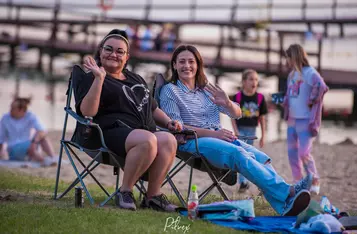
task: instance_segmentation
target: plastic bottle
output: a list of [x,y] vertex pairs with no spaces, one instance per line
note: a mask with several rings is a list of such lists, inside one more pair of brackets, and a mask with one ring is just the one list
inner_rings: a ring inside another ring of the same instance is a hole
[[188,217],[190,220],[194,220],[197,219],[198,213],[198,209],[199,201],[198,197],[197,186],[192,184],[191,191],[188,201],[188,207],[187,205],[188,211]]

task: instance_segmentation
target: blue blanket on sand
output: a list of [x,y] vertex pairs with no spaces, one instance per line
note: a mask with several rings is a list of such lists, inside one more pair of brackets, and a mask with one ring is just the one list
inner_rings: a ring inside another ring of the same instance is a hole
[[[236,220],[232,221],[222,220],[211,220],[212,223],[234,229],[239,230],[251,231],[262,232],[266,233],[267,232],[290,233],[294,233],[299,234],[307,233],[293,228],[293,225],[296,221],[296,216],[291,217],[275,216],[260,216],[253,218],[249,221],[242,221]],[[187,216],[187,211],[181,211],[180,213],[185,216]]]
[[307,232],[302,232],[297,229],[293,229],[293,224],[296,220],[296,217],[268,216],[258,216],[247,222],[239,221],[211,221],[212,223],[223,226],[239,230],[253,231],[264,232],[269,232],[290,233],[305,233]]

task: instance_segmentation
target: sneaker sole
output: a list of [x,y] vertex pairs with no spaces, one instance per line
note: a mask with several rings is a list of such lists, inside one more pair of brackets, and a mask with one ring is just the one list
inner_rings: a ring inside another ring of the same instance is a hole
[[283,214],[283,216],[296,216],[305,210],[309,205],[311,198],[310,193],[306,191],[301,191],[297,196],[294,201],[291,208],[287,213]]
[[136,208],[129,207],[131,208],[120,206],[121,205],[117,206],[122,209],[134,211],[136,211]]
[[150,209],[160,212],[172,213],[176,212],[177,207],[173,210],[166,210],[156,204],[152,202],[149,202],[149,206],[148,204],[147,208]]

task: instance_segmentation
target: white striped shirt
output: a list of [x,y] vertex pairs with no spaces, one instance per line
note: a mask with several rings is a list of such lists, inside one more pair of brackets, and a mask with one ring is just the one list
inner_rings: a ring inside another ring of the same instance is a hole
[[[160,107],[171,119],[176,120],[183,124],[206,129],[216,130],[221,129],[220,119],[219,114],[221,112],[233,118],[234,118],[225,107],[219,106],[215,104],[210,100],[209,96],[213,96],[208,92],[199,88],[193,90],[189,90],[182,82],[178,80],[177,85],[170,83],[162,87],[160,93]],[[240,104],[234,103],[238,106]]]

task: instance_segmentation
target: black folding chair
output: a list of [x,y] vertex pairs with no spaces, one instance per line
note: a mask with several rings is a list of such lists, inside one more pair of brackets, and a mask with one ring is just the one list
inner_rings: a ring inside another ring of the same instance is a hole
[[[180,172],[187,164],[190,168],[188,187],[188,190],[186,199],[188,199],[190,194],[193,174],[193,168],[203,172],[207,172],[208,175],[212,181],[212,184],[199,194],[199,201],[203,200],[215,187],[224,200],[229,200],[228,196],[222,187],[222,181],[228,185],[232,186],[237,183],[237,173],[232,171],[228,169],[223,169],[217,168],[210,164],[206,158],[200,153],[198,145],[198,138],[196,132],[192,130],[186,130],[182,133],[188,136],[189,135],[195,140],[196,152],[194,153],[184,152],[178,150],[176,154],[178,161],[174,167],[170,170],[163,185],[169,182],[176,195],[180,201],[183,207],[187,207],[187,203],[183,197],[181,193],[175,184],[172,180],[177,173]],[[164,78],[162,74],[157,74],[155,80],[153,91],[154,99],[155,97],[160,107],[160,103],[159,99],[161,88],[168,83]],[[252,139],[253,140],[257,138],[254,136],[238,136],[239,139],[245,141]]]
[[[75,65],[72,70],[68,85],[66,105],[64,109],[65,113],[64,125],[62,133],[62,137],[60,143],[61,145],[58,164],[54,194],[54,199],[59,199],[64,196],[79,183],[80,183],[87,197],[92,205],[94,204],[94,200],[87,188],[84,179],[89,175],[101,189],[107,197],[99,206],[103,206],[116,195],[119,189],[120,169],[123,168],[125,162],[124,158],[119,157],[106,146],[104,139],[102,130],[99,125],[93,122],[91,118],[79,116],[76,112],[72,110],[71,105],[72,93],[76,91],[79,86],[82,79],[90,79],[80,66]],[[65,191],[58,196],[58,185],[59,181],[63,150],[67,155],[77,177]],[[105,164],[113,166],[114,175],[116,176],[116,184],[115,191],[110,194],[93,174],[93,170],[101,164]],[[85,147],[75,138],[76,132],[80,129],[85,129],[83,138],[87,133],[91,135],[91,145]],[[73,117],[76,121],[76,128],[73,137],[69,140],[65,138],[67,127],[68,116]],[[84,152],[92,158],[92,159],[86,166],[74,149]],[[143,180],[139,180],[135,185],[141,195],[147,192],[143,184]],[[80,172],[78,169],[74,160],[75,158],[84,169]]]

